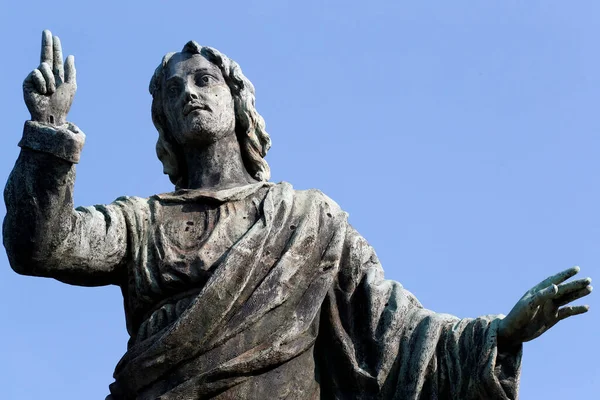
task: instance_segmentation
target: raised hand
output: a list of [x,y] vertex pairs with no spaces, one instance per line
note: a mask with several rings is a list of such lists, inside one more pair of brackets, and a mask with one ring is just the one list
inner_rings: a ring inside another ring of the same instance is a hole
[[50,31],[44,30],[42,36],[42,43],[40,65],[28,75],[23,84],[24,99],[31,116],[32,120],[43,123],[58,126],[63,125],[66,121],[66,117],[70,109],[76,90],[76,73],[73,55],[68,56],[64,65],[60,40],[57,36],[53,37]]
[[592,292],[591,278],[580,279],[566,283],[562,283],[579,272],[579,267],[573,267],[546,279],[528,291],[524,295],[505,318],[500,323],[498,333],[498,342],[514,345],[529,341],[538,337],[560,321],[571,316],[588,312],[589,306],[565,306],[569,303],[587,295]]

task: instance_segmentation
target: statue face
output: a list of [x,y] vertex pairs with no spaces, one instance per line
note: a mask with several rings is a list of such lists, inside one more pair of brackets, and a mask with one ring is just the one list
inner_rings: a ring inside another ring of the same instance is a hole
[[235,119],[234,102],[231,92],[224,79],[220,69],[200,54],[176,53],[169,61],[166,67],[165,81],[161,88],[162,92],[163,109],[167,118],[168,127],[174,138],[181,145],[201,145],[215,142],[230,134],[235,134]]

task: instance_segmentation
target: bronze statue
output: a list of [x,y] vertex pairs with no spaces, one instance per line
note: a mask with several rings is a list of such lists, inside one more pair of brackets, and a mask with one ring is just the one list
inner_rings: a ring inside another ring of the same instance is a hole
[[386,280],[375,252],[347,221],[347,216],[336,203],[317,190],[295,191],[289,183],[269,183],[270,171],[264,158],[271,144],[263,120],[254,107],[254,88],[234,61],[212,48],[188,41],[181,52],[166,54],[151,80],[152,118],[159,133],[157,154],[177,191],[145,198],[123,197],[110,204],[73,209],[75,169],[84,140],[83,132],[65,120],[77,88],[73,56],[69,56],[64,65],[60,40],[44,30],[40,66],[27,77],[22,88],[32,118],[25,125],[20,154],[5,189],[4,242],[12,268],[20,274],[49,277],[71,284],[87,286],[119,285],[123,292],[129,337],[128,350],[116,368],[108,399],[374,399],[513,399],[517,397],[522,343],[536,338],[562,319],[588,311],[588,307],[567,305],[591,292],[590,278],[565,282],[580,271],[576,266],[548,278],[525,293],[508,315],[463,319],[426,310],[415,297],[397,282]]

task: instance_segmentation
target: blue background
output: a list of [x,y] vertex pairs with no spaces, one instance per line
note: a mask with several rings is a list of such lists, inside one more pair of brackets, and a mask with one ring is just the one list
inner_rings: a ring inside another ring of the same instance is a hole
[[[238,62],[257,89],[257,108],[265,119],[274,144],[268,156],[273,181],[290,181],[298,189],[318,187],[350,213],[350,221],[374,246],[390,279],[399,280],[428,308],[464,317],[508,312],[524,292],[545,277],[573,265],[582,266],[582,276],[600,277],[599,156],[600,52],[600,2],[590,1],[340,1],[105,1],[1,2],[0,13],[1,60],[0,65],[0,180],[5,181],[18,154],[23,122],[29,117],[20,92],[23,78],[38,65],[41,31],[46,28],[61,37],[65,54],[75,54],[79,88],[69,118],[88,135],[78,172],[75,196],[76,205],[107,203],[122,195],[146,196],[173,190],[153,150],[157,135],[150,118],[149,79],[164,53],[179,50],[190,38],[217,48]],[[127,348],[121,293],[117,287],[79,288],[47,279],[26,278],[12,272],[4,254],[0,254],[0,385],[4,399],[104,399],[115,364]],[[521,386],[521,399],[594,399],[600,391],[599,297],[593,293],[585,303],[592,306],[590,313],[563,321],[536,341],[525,344]]]

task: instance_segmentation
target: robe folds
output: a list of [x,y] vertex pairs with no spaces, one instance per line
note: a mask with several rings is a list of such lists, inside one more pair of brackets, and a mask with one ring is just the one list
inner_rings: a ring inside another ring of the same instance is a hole
[[383,270],[372,247],[349,225],[345,211],[318,190],[295,191],[289,183],[260,183],[221,191],[185,190],[145,198],[123,197],[108,205],[73,208],[75,169],[84,136],[74,125],[54,129],[28,120],[21,145],[22,150],[5,189],[7,212],[3,227],[4,243],[12,268],[21,274],[50,277],[72,284],[88,286],[115,284],[122,288],[129,340],[127,352],[117,364],[107,400],[295,399],[494,400],[517,399],[522,348],[498,350],[496,339],[500,315],[465,320],[427,310],[400,283],[384,279]]
[[[128,285],[123,289],[132,337],[127,353],[117,366],[111,391],[114,399],[281,399],[512,399],[517,397],[521,351],[499,355],[496,347],[497,317],[462,319],[425,310],[415,297],[398,283],[384,279],[381,266],[371,246],[347,223],[347,214],[318,190],[296,191],[288,183],[255,185],[216,193],[185,191],[146,199],[123,198],[115,202],[125,215],[131,250]],[[175,293],[175,297],[145,311],[145,303],[151,304],[166,293]]]

